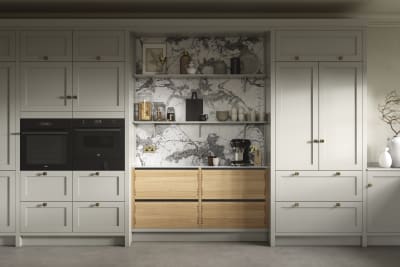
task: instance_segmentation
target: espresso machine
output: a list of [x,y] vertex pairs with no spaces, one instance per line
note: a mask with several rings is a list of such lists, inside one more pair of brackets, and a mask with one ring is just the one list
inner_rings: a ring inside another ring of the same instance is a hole
[[231,161],[231,165],[234,166],[247,166],[251,165],[250,160],[250,155],[249,157],[251,141],[247,139],[232,139],[230,142],[234,155],[234,159]]

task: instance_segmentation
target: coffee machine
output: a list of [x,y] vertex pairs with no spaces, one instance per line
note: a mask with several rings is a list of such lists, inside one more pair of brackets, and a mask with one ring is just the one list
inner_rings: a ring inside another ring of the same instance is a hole
[[231,161],[231,165],[234,166],[247,166],[251,165],[250,162],[250,156],[249,156],[251,141],[247,139],[232,139],[230,142],[234,155],[234,159]]

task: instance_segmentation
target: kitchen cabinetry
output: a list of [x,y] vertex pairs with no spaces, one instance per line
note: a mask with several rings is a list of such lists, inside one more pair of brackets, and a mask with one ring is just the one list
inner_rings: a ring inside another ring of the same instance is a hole
[[15,170],[15,153],[16,137],[14,133],[16,129],[15,120],[16,111],[15,92],[15,67],[14,63],[10,63],[0,62],[0,170]]
[[124,49],[125,45],[125,36],[123,31],[74,31],[74,61],[125,61],[125,53]]
[[15,59],[16,53],[15,49],[16,45],[16,37],[15,32],[11,31],[0,31],[0,61],[14,61]]
[[[361,170],[362,162],[362,71],[361,63],[288,63],[278,62],[276,69],[277,73],[276,86],[276,170]],[[296,134],[293,134],[293,129],[296,129]]]
[[16,179],[14,171],[0,171],[0,233],[5,233],[14,232],[16,228],[15,227],[16,214],[15,206],[16,188],[15,190],[16,183],[15,179]]
[[44,30],[42,31],[25,31],[21,32],[21,37],[20,56],[22,61],[72,61],[72,31],[50,31]]
[[380,171],[368,171],[367,200],[367,233],[374,233],[387,234],[390,233],[400,233],[400,215],[399,211],[400,199],[400,171],[384,170]]
[[169,228],[173,229],[186,228],[235,228],[239,229],[256,228],[265,228],[268,224],[267,190],[268,184],[267,174],[265,170],[229,170],[147,170],[133,170],[133,206],[132,210],[133,218],[133,228]]
[[361,61],[362,57],[362,35],[361,31],[345,30],[326,30],[322,31],[314,30],[283,30],[276,33],[276,57],[278,61]]

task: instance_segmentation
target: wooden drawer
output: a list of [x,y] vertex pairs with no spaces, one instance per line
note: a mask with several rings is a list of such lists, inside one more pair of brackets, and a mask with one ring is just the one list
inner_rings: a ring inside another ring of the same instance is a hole
[[73,226],[74,232],[89,233],[124,233],[124,202],[74,202],[73,207]]
[[22,202],[21,205],[20,215],[21,221],[21,232],[34,233],[47,233],[72,232],[72,202]]
[[177,229],[182,228],[198,228],[198,212],[199,206],[198,202],[135,202],[133,209],[133,227],[136,228],[173,228]]
[[73,186],[74,190],[73,197],[74,201],[124,201],[124,172],[112,171],[75,171],[73,177]]
[[276,60],[279,61],[362,61],[362,31],[296,31],[284,30],[276,32]]
[[[279,233],[326,233],[361,233],[362,227],[362,203],[358,202],[342,202],[338,203],[332,202],[276,202],[276,232]],[[340,206],[335,205],[340,204]]]
[[124,61],[125,51],[124,52],[125,42],[125,36],[123,31],[75,31],[74,34],[74,60],[81,61]]
[[276,200],[279,201],[362,201],[362,172],[352,171],[342,171],[338,172],[330,171],[301,171],[297,172],[293,171],[278,171],[276,174]]
[[202,198],[205,199],[265,199],[266,195],[266,172],[263,170],[203,170],[202,175]]
[[199,197],[198,174],[198,170],[135,170],[134,172],[133,192],[134,199],[196,199]]
[[0,34],[0,61],[11,61],[15,60],[15,48],[16,44],[15,40],[16,40],[15,36],[15,32],[11,31],[1,31]]
[[72,61],[72,31],[50,31],[44,30],[42,31],[25,31],[21,32],[21,61]]
[[64,172],[52,171],[48,172],[30,171],[21,172],[21,188],[20,192],[22,201],[72,201],[72,172]]
[[266,207],[265,202],[202,202],[202,227],[205,228],[265,228],[267,225]]

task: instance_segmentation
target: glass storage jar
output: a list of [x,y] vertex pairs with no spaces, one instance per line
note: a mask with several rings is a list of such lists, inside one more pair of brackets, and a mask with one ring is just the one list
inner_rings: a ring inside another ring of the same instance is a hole
[[148,121],[152,120],[152,95],[149,93],[141,93],[137,95],[138,113],[138,120],[141,121]]

